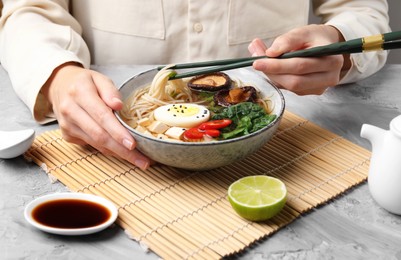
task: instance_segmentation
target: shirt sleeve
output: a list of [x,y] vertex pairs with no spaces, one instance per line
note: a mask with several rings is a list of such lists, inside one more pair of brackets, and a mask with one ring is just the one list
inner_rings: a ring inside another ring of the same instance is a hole
[[[333,26],[339,30],[347,41],[348,40],[362,37],[390,32],[388,10],[388,5],[386,0],[365,0],[353,1],[331,0],[313,0],[315,14],[321,17],[324,24]],[[372,75],[383,67],[386,61],[388,52],[386,51],[371,52],[351,54],[351,59],[352,65],[350,69],[341,80],[339,84],[354,82]]]
[[67,62],[76,62],[81,64],[85,67],[89,67],[90,63],[90,56],[89,51],[81,36],[81,28],[77,21],[68,13],[68,0],[50,1],[24,0],[26,1],[14,0],[3,0],[3,8],[0,20],[0,58],[2,66],[7,70],[13,86],[16,93],[30,109],[35,119],[40,123],[45,123],[53,120],[50,105],[40,92],[41,89],[51,75],[54,69]]

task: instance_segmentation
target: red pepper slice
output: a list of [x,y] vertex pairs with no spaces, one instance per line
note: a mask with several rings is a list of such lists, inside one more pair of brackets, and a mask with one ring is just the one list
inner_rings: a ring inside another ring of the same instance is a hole
[[216,137],[220,136],[220,131],[216,129],[213,129],[201,130],[198,128],[189,128],[191,129],[187,129],[184,133],[184,137],[188,139],[202,139],[204,135],[207,135],[211,137]]
[[232,120],[230,119],[221,119],[219,120],[213,120],[202,123],[198,128],[201,130],[216,129],[220,129],[226,127],[232,123]]
[[204,131],[204,134],[207,135],[211,137],[216,137],[220,136],[220,131],[216,129],[208,129]]
[[187,129],[184,133],[184,137],[188,139],[202,139],[205,133],[206,132],[201,131],[197,128],[189,128],[191,129]]

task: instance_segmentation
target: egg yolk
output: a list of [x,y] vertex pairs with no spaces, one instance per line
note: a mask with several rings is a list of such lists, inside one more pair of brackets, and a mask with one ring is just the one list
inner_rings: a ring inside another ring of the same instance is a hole
[[168,109],[168,112],[172,113],[174,117],[175,116],[192,116],[199,113],[199,107],[183,105],[173,105],[172,107]]

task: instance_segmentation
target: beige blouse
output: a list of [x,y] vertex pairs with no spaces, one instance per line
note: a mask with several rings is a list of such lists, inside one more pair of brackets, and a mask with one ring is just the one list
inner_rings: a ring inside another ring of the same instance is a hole
[[[48,122],[49,106],[40,93],[41,88],[56,67],[68,61],[78,62],[87,67],[91,64],[158,64],[249,56],[247,47],[251,40],[257,37],[262,38],[268,45],[277,36],[293,28],[308,24],[309,0],[182,0],[50,0],[46,1],[30,0],[3,0],[4,6],[0,20],[0,57],[2,65],[8,72],[14,88],[19,97],[28,105],[38,123]],[[385,0],[365,0],[353,1],[331,0],[313,0],[315,14],[322,17],[322,22],[333,26],[343,33],[345,40],[390,31],[388,24],[387,4]],[[357,81],[374,73],[384,65],[387,52],[352,54],[353,66],[348,74],[343,78],[342,83]]]

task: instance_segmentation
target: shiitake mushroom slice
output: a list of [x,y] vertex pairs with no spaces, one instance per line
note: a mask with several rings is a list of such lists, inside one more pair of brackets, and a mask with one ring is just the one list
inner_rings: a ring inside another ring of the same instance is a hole
[[222,106],[226,107],[240,103],[245,102],[256,102],[257,100],[257,92],[255,88],[251,86],[245,86],[243,87],[236,88],[230,89],[224,89],[217,92],[214,96],[214,102],[219,105]]
[[190,89],[198,91],[208,91],[213,92],[218,91],[224,89],[228,89],[232,86],[232,81],[230,77],[226,74],[222,72],[217,72],[213,73],[205,74],[193,77],[187,84]]

